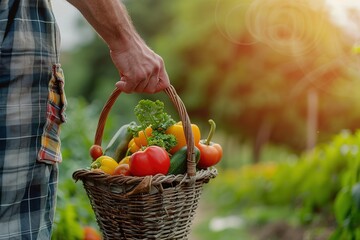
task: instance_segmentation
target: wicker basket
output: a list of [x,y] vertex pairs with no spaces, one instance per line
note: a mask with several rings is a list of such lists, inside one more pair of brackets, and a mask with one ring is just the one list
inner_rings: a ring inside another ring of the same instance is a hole
[[[177,110],[182,121],[187,142],[187,173],[183,175],[163,175],[159,174],[154,176],[139,177],[129,176],[112,176],[83,169],[78,170],[73,173],[73,179],[82,181],[97,219],[98,224],[103,235],[104,239],[129,239],[133,240],[158,239],[187,239],[202,191],[203,185],[211,179],[216,177],[218,171],[214,168],[210,168],[205,170],[196,171],[193,135],[189,118],[183,103],[172,86],[164,90],[173,103]],[[104,127],[107,116],[112,106],[119,95],[120,91],[115,89],[101,112],[95,137],[95,144],[101,145]]]

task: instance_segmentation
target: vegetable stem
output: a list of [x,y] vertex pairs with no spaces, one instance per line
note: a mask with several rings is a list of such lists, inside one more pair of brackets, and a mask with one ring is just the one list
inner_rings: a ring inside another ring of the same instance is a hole
[[216,125],[214,121],[211,119],[208,120],[208,121],[210,125],[210,130],[207,138],[205,142],[206,145],[210,145],[211,141],[212,138],[216,129]]

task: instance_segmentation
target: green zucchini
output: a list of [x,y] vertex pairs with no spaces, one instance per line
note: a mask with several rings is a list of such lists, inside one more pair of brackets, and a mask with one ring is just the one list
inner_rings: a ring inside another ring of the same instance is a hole
[[[170,160],[170,167],[168,172],[169,176],[171,174],[177,175],[178,174],[185,174],[187,171],[187,146],[184,146],[173,155],[172,156]],[[195,157],[196,165],[199,161],[200,157],[200,152],[198,148],[196,147],[194,149],[195,153]]]

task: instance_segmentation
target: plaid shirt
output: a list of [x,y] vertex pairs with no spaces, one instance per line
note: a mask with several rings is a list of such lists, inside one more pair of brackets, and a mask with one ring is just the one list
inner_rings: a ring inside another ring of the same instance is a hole
[[55,208],[58,170],[57,162],[61,161],[59,130],[60,124],[65,121],[64,110],[67,103],[63,91],[64,79],[58,62],[57,49],[58,38],[59,34],[51,8],[50,0],[0,0],[0,239],[50,239]]

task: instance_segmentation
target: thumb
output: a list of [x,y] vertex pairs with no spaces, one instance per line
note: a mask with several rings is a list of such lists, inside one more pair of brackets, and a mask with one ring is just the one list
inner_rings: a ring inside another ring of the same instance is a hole
[[116,82],[115,85],[116,87],[122,90],[123,90],[126,84],[126,82],[119,80],[121,81]]
[[123,92],[127,93],[131,93],[133,89],[131,88],[130,84],[127,84],[129,83],[123,80],[121,80],[117,82],[116,81],[115,86]]

